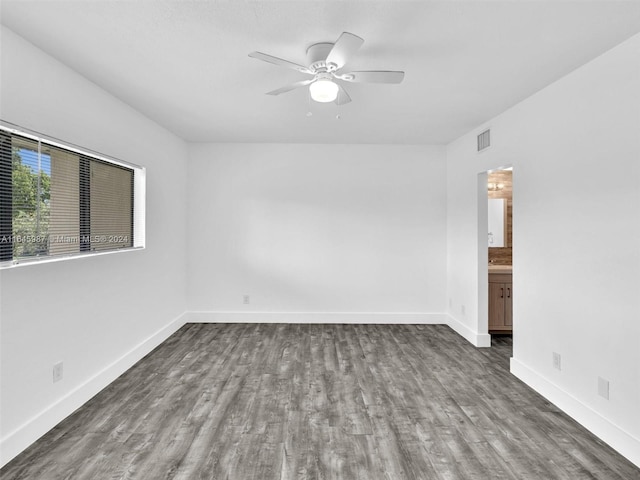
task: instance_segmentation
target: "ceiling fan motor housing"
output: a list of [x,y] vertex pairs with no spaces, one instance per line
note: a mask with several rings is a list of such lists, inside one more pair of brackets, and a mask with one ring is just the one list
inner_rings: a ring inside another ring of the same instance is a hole
[[317,43],[310,46],[307,50],[307,63],[310,69],[316,73],[325,72],[331,72],[336,70],[337,66],[334,64],[327,64],[326,59],[334,45],[333,43]]

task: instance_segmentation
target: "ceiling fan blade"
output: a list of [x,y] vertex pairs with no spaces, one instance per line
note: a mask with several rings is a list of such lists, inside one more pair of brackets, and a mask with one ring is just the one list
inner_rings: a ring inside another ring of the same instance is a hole
[[308,85],[314,81],[313,79],[308,79],[310,80],[304,80],[293,83],[272,91],[268,92],[267,91],[267,95],[278,95],[295,89],[303,86]]
[[282,66],[296,70],[304,73],[313,74],[313,72],[306,67],[283,59],[259,52],[250,52],[249,57],[255,58],[260,60],[280,66]]
[[401,83],[404,77],[404,71],[355,71],[341,74],[335,74],[336,77],[342,80],[355,83],[379,83],[396,84]]
[[326,63],[336,65],[336,70],[344,66],[350,56],[358,50],[364,41],[362,38],[348,32],[343,32],[338,39],[329,53],[326,59]]
[[350,97],[345,90],[341,85],[337,84],[338,86],[338,94],[335,101],[334,102],[338,105],[342,105],[351,102],[351,98]]

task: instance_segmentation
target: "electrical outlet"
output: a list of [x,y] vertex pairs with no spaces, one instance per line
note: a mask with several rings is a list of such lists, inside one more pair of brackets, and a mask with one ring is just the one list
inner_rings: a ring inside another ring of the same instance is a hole
[[247,305],[250,304],[250,296],[246,294],[243,297],[243,304]]
[[608,400],[609,400],[609,381],[600,377],[598,377],[598,395]]
[[561,370],[561,356],[559,353],[555,352],[553,352],[553,367],[558,370]]
[[466,313],[466,308],[464,304],[462,305],[461,306],[461,314],[464,316]]
[[453,306],[453,302],[452,298],[449,298],[449,308],[451,309]]
[[53,381],[54,383],[59,381],[62,380],[63,376],[63,362],[59,362],[53,365]]

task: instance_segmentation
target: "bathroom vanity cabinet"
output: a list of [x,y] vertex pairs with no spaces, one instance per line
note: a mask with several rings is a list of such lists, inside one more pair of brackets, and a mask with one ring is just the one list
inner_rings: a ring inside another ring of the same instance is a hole
[[513,322],[513,311],[512,302],[513,294],[512,273],[510,268],[505,268],[500,271],[492,272],[490,268],[488,288],[489,294],[488,329],[490,333],[511,333]]

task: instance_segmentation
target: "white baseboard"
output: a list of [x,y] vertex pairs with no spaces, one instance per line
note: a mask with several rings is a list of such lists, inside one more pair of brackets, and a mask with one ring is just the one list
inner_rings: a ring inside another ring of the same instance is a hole
[[85,382],[72,390],[62,398],[41,412],[21,426],[0,440],[0,467],[7,463],[64,419],[89,400],[164,341],[185,324],[186,313],[178,317],[137,345],[131,350],[97,373]]
[[487,333],[483,334],[477,332],[450,315],[446,315],[447,319],[447,324],[460,335],[476,347],[491,347],[491,335]]
[[569,393],[512,356],[510,363],[510,372],[535,390],[602,440],[634,464],[640,467],[640,440],[610,421]]
[[297,323],[370,324],[447,324],[447,315],[439,313],[403,312],[266,312],[254,311],[250,312],[232,311],[189,311],[186,317],[187,322],[194,323]]

